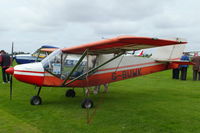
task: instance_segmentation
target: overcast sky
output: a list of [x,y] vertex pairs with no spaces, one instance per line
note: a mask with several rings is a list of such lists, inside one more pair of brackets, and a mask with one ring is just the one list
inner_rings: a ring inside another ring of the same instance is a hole
[[185,51],[200,50],[200,19],[199,12],[200,0],[194,0],[191,1],[187,0],[0,0],[0,49],[4,49],[10,51],[12,40],[15,44],[15,51],[33,52],[36,49],[45,44],[63,47],[68,47],[87,43],[117,36],[123,35],[144,36],[148,37],[169,38],[179,37],[187,39],[188,43]]

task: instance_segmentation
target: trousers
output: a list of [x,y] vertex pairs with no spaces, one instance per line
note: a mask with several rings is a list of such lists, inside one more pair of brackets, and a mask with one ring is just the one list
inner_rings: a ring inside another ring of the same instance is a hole
[[199,70],[193,70],[193,80],[197,80],[197,76],[198,78],[199,81],[200,79],[200,72],[197,71]]
[[187,67],[181,67],[181,78],[180,76],[181,80],[186,80],[187,76]]
[[179,70],[180,72],[179,68],[175,68],[177,69],[173,69],[172,74],[172,78],[175,79],[179,79]]
[[8,67],[4,68],[2,68],[2,72],[3,82],[6,82],[10,81],[10,75],[5,72],[5,71]]

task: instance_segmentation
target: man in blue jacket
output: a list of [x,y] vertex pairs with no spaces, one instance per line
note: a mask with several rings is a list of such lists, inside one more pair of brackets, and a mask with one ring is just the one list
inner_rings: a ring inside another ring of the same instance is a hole
[[[180,65],[181,75],[180,79],[182,80],[186,80],[187,75],[187,71],[188,65]],[[188,53],[182,53],[184,54],[181,58],[180,60],[185,61],[189,61],[189,58]]]

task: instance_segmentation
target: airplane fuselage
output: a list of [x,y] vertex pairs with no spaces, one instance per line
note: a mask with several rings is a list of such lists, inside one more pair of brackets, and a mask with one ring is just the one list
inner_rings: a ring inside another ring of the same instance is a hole
[[[122,56],[110,62],[104,66],[101,67],[93,73],[88,75],[86,78],[80,79],[77,80],[66,86],[69,87],[84,87],[95,86],[99,85],[118,81],[136,77],[143,75],[151,74],[152,73],[169,69],[169,67],[168,63],[164,63],[156,62],[153,58],[139,57],[122,55]],[[39,86],[61,86],[64,80],[64,79],[58,77],[46,71],[43,67],[42,63],[30,63],[32,64],[28,64],[18,65],[14,67],[14,77],[19,80],[26,83],[33,84]],[[111,57],[113,55],[105,55],[98,58],[97,57],[97,61],[96,65],[100,64]]]

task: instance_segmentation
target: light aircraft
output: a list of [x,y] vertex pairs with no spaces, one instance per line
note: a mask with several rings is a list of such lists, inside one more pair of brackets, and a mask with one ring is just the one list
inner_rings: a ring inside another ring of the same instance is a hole
[[[23,64],[36,62],[40,61],[50,54],[51,53],[47,50],[50,49],[58,49],[58,47],[46,45],[44,45],[42,46],[33,53],[31,54],[20,54],[15,56],[15,61],[16,59],[17,64]],[[52,50],[51,51],[52,53]]]
[[[29,102],[33,105],[40,105],[42,102],[40,95],[41,88],[44,86],[49,87],[72,87],[73,89],[66,90],[66,97],[74,97],[75,93],[74,88],[80,88],[84,88],[88,97],[90,91],[90,87],[102,85],[118,81],[136,77],[153,73],[177,67],[177,64],[190,64],[190,62],[184,61],[180,61],[179,58],[181,57],[184,47],[187,42],[182,40],[178,38],[171,40],[162,39],[145,37],[125,36],[121,36],[114,38],[108,39],[73,47],[60,49],[56,50],[40,62],[27,64],[17,65],[13,68],[13,67],[7,69],[6,72],[13,75],[17,80],[30,84],[37,86],[38,90],[37,95],[33,96]],[[128,51],[138,50],[143,49],[152,48],[154,47],[159,47],[157,52],[150,58],[140,57],[124,54]],[[87,97],[82,101],[81,106],[84,108],[93,108],[93,101]],[[12,83],[11,85],[10,96],[12,96]]]
[[132,55],[139,56],[143,56],[144,55],[144,51],[143,50],[139,51],[141,50],[137,51],[134,51],[134,54]]

